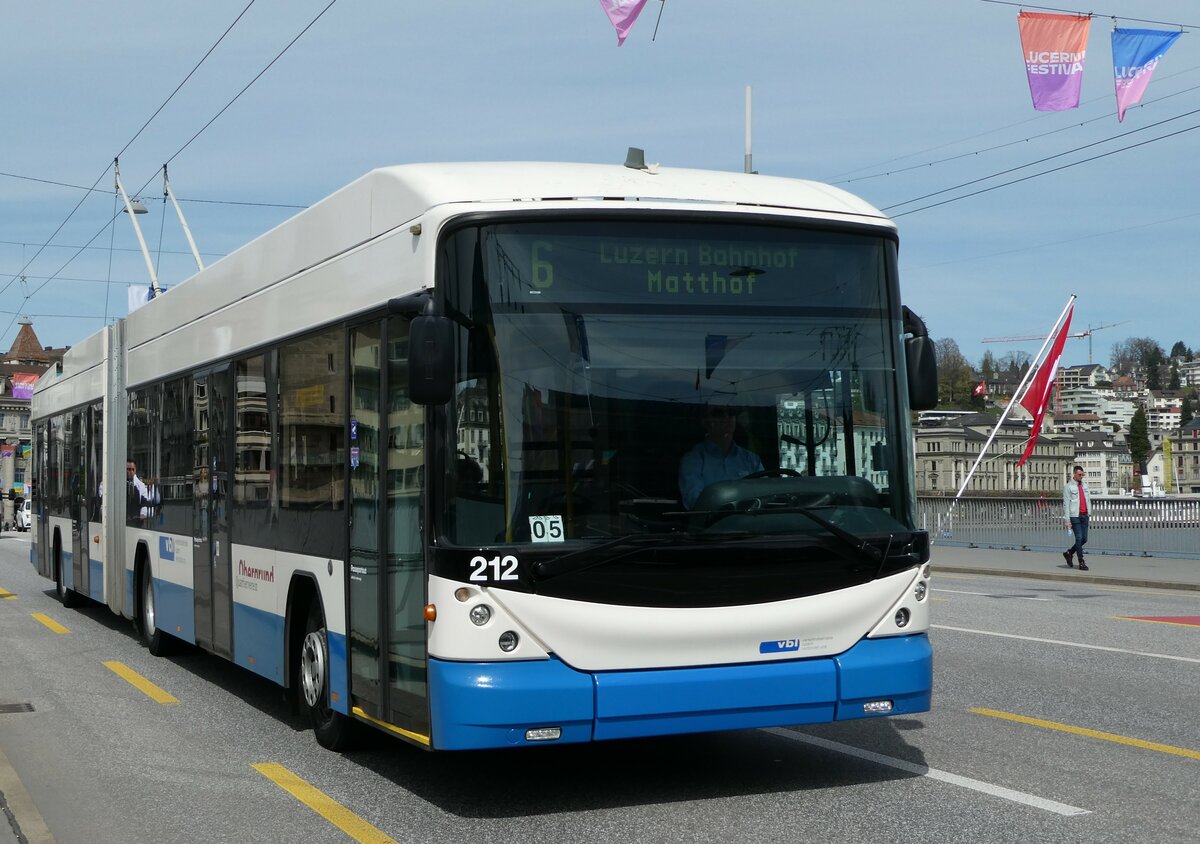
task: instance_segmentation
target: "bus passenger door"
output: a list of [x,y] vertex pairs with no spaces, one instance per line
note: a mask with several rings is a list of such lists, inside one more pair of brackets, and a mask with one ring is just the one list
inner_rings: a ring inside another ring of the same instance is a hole
[[193,567],[196,643],[228,658],[232,658],[232,571],[229,524],[228,497],[232,442],[231,419],[232,380],[229,367],[197,374],[193,380],[194,459],[193,546]]
[[78,411],[71,414],[68,431],[68,479],[69,510],[71,522],[72,589],[87,598],[90,592],[88,531],[85,502],[85,468],[87,448],[87,411]]
[[417,741],[427,742],[430,734],[427,693],[425,602],[426,582],[421,522],[424,473],[424,409],[407,401],[407,358],[409,318],[393,317],[384,322],[374,322],[351,330],[350,484],[351,502],[349,609],[351,686],[353,703],[371,717],[386,722]]

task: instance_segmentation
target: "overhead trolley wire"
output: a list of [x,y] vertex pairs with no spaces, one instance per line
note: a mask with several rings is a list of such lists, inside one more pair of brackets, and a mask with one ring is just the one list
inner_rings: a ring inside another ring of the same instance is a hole
[[[885,172],[843,179],[831,184],[846,184],[894,175],[958,160],[1037,140],[1111,118],[1117,113],[1113,111],[1093,118],[1024,138],[919,164],[912,165]],[[1200,89],[1200,84],[1156,98],[1135,107],[1140,108]],[[1200,68],[1191,68],[1188,73]],[[1003,129],[992,130],[993,133]]]
[[[205,131],[255,83],[262,76],[338,1],[331,0],[258,74],[257,74],[224,106],[173,154],[165,161],[164,166],[168,165]],[[150,180],[146,182],[147,186]]]
[[1044,171],[965,194],[892,215],[894,217],[899,217],[937,207],[992,191],[997,189],[1026,181],[1100,159],[1108,156],[1163,140],[1198,129],[1200,125],[1196,125],[1162,136],[1126,146]]
[[[183,80],[137,131],[121,150],[117,157],[126,151],[149,125],[195,72],[207,59],[254,3],[257,0],[251,0],[242,11],[196,64]],[[90,193],[109,171],[108,164],[92,185],[59,225],[51,236],[10,280],[0,290],[0,294],[4,293],[39,256],[71,219]],[[15,322],[16,315],[0,335],[5,336]],[[33,294],[25,296],[22,304],[30,299]],[[38,290],[45,286],[47,280]]]
[[[176,196],[176,201],[185,202],[259,207],[305,209],[307,205],[245,201],[190,198]],[[0,177],[4,177],[64,187],[79,190],[110,195],[112,191],[86,187],[70,183],[0,171]]]
[[1025,3],[1011,2],[1007,0],[979,0],[982,2],[1015,7],[1023,9],[1056,12],[1081,16],[1105,18],[1180,28],[1181,30],[1185,27],[1200,28],[1199,24],[1187,24],[1135,18],[1092,11],[1084,12],[1059,8],[1029,5]]
[[[1200,114],[1200,108],[1190,111],[1135,129],[1077,147],[985,176],[884,207],[880,210],[887,211],[937,196],[1043,163],[1154,128],[1185,117]],[[1173,136],[1168,134],[1163,138]]]

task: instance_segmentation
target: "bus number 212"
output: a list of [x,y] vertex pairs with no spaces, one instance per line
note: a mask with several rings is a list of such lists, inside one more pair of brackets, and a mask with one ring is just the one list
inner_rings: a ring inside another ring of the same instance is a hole
[[[470,581],[488,581],[517,580],[518,559],[512,555],[507,555],[503,557],[498,556],[488,559],[482,556],[474,556],[470,562],[472,569],[470,576]],[[490,568],[492,575],[487,574]]]

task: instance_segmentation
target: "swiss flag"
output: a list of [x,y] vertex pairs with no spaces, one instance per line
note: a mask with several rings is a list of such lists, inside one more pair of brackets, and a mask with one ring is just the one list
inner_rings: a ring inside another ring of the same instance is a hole
[[1054,379],[1073,313],[1073,305],[1068,311],[1065,319],[1048,353],[1033,378],[1020,403],[1034,417],[1029,439],[1024,452],[1017,464],[1018,467],[1024,464],[1034,449],[1040,432],[1045,412],[1053,389]]
[[973,389],[973,397],[979,397],[985,395],[987,391],[986,379],[980,381]]

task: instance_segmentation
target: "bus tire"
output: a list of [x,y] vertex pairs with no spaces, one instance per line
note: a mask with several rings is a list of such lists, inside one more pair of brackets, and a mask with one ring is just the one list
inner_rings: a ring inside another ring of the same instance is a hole
[[353,723],[350,718],[333,710],[329,704],[329,657],[326,627],[319,601],[314,597],[309,606],[304,638],[300,649],[299,675],[302,705],[306,709],[318,743],[324,747],[336,751],[343,751],[351,746]]
[[144,563],[141,567],[139,602],[139,626],[140,637],[150,653],[155,656],[165,656],[172,652],[173,637],[158,629],[156,625],[157,612],[149,563]]
[[67,587],[64,582],[61,548],[56,541],[54,559],[54,566],[57,597],[65,608],[77,607],[81,602],[78,593]]

